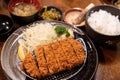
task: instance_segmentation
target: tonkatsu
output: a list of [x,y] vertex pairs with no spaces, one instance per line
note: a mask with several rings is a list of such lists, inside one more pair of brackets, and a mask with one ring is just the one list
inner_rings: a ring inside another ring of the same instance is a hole
[[30,53],[26,55],[24,60],[23,61],[23,65],[27,73],[31,75],[29,76],[36,77],[43,77],[45,76],[54,74],[61,71],[68,70],[72,69],[73,67],[81,65],[84,61],[86,56],[85,57],[85,52],[82,44],[78,41],[72,38],[67,38],[65,39],[51,43],[47,45],[39,46],[37,46],[34,52],[35,52],[35,60],[34,58],[31,53]]
[[45,76],[49,74],[47,63],[46,58],[45,60],[45,55],[43,49],[43,47],[39,46],[37,46],[35,50],[36,57],[39,69],[39,70],[41,77]]
[[40,75],[39,70],[34,59],[34,58],[31,53],[27,53],[23,62],[23,66],[22,64],[23,68],[27,71],[26,72],[30,74],[30,76],[35,77],[39,77]]

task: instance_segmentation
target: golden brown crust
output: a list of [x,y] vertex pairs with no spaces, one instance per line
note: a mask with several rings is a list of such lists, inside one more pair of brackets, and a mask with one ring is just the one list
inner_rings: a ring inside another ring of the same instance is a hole
[[38,63],[39,71],[41,76],[45,76],[49,74],[48,67],[47,66],[47,62],[44,55],[43,47],[42,46],[38,46],[38,48],[37,46],[35,50],[36,58]]
[[67,60],[68,64],[67,65],[68,69],[70,69],[77,65],[78,64],[78,60],[76,55],[74,51],[73,50],[72,46],[71,45],[68,41],[69,38],[63,40],[61,40],[60,43],[65,55],[67,56]]
[[47,45],[43,47],[44,49],[44,51],[46,58],[49,71],[51,74],[58,72],[58,68],[57,64],[58,66],[57,61],[53,53],[53,51],[50,45],[51,44]]
[[[64,39],[60,41],[55,42],[47,45],[41,46],[37,46],[35,50],[35,53],[38,65],[36,63],[34,59],[34,58],[31,53],[28,53],[25,57],[24,61],[23,62],[23,66],[26,70],[28,74],[29,73],[32,77],[42,77],[56,73],[64,70],[73,68],[75,66],[79,65],[83,63],[85,59],[85,54],[82,44],[78,41],[72,38],[67,38],[65,39]],[[22,66],[21,68],[23,69]]]
[[55,56],[58,63],[58,68],[59,66],[58,71],[61,71],[67,69],[66,65],[68,64],[67,61],[66,56],[64,54],[63,50],[62,50],[60,45],[59,42],[54,42],[56,43],[51,44],[51,46],[53,50]]
[[39,71],[39,70],[34,59],[34,58],[31,53],[27,53],[23,62],[24,68],[27,70],[25,71],[31,75],[29,76],[35,77],[39,77],[40,76]]
[[83,47],[83,46],[79,41],[72,39],[74,38],[69,38],[69,41],[71,44],[79,60],[79,64],[82,64],[85,58],[85,53]]

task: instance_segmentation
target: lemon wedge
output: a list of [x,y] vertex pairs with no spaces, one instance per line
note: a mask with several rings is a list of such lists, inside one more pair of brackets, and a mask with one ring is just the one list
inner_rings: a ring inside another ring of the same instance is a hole
[[26,50],[23,46],[19,45],[18,50],[18,55],[21,61],[22,60],[25,58],[26,51],[27,52]]

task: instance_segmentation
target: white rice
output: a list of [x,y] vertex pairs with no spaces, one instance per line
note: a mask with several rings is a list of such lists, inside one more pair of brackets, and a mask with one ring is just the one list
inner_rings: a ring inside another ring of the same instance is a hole
[[[37,23],[35,24],[34,24],[30,26],[28,26],[28,27],[23,33],[23,35],[21,39],[18,40],[20,41],[18,41],[20,45],[24,46],[28,51],[32,52],[35,48],[36,46],[41,45],[45,45],[55,41],[60,40],[66,37],[67,36],[63,35],[60,37],[58,37],[54,29],[56,27],[54,26],[49,23],[43,23],[45,24],[41,23]],[[70,33],[70,37],[74,37],[73,32],[73,31],[69,29],[68,32]]]
[[115,16],[110,13],[106,12],[108,11],[102,10],[98,10],[100,11],[94,11],[96,12],[92,13],[88,19],[88,22],[91,27],[96,31],[106,35],[120,35],[120,22],[118,18],[118,16]]

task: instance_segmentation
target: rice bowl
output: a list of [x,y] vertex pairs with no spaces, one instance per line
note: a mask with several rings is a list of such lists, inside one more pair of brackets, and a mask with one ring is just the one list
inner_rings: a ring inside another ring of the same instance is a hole
[[101,9],[98,11],[94,11],[96,12],[92,13],[88,19],[88,22],[93,29],[103,34],[108,35],[120,35],[120,29],[119,24],[120,26],[120,20],[119,22],[118,16],[115,16],[110,13],[106,12],[108,11],[102,10]]
[[[98,5],[100,6],[96,6],[92,8],[87,12],[86,17],[86,22],[85,20],[86,26],[86,32],[95,43],[99,45],[106,46],[110,48],[114,48],[118,45],[116,44],[119,43],[120,39],[120,25],[119,27],[120,21],[119,22],[120,18],[120,10],[117,8],[112,6],[106,5]],[[96,15],[98,17],[95,17],[95,16],[91,18],[95,18],[91,20],[89,20],[89,19],[92,14],[97,14]],[[99,26],[99,27],[96,31],[95,27],[96,27]],[[102,18],[100,14],[101,13],[102,13]],[[99,22],[94,22],[94,21],[98,21]],[[106,16],[110,16],[109,18]],[[101,10],[101,12],[99,11]],[[94,24],[95,23],[97,24]]]

